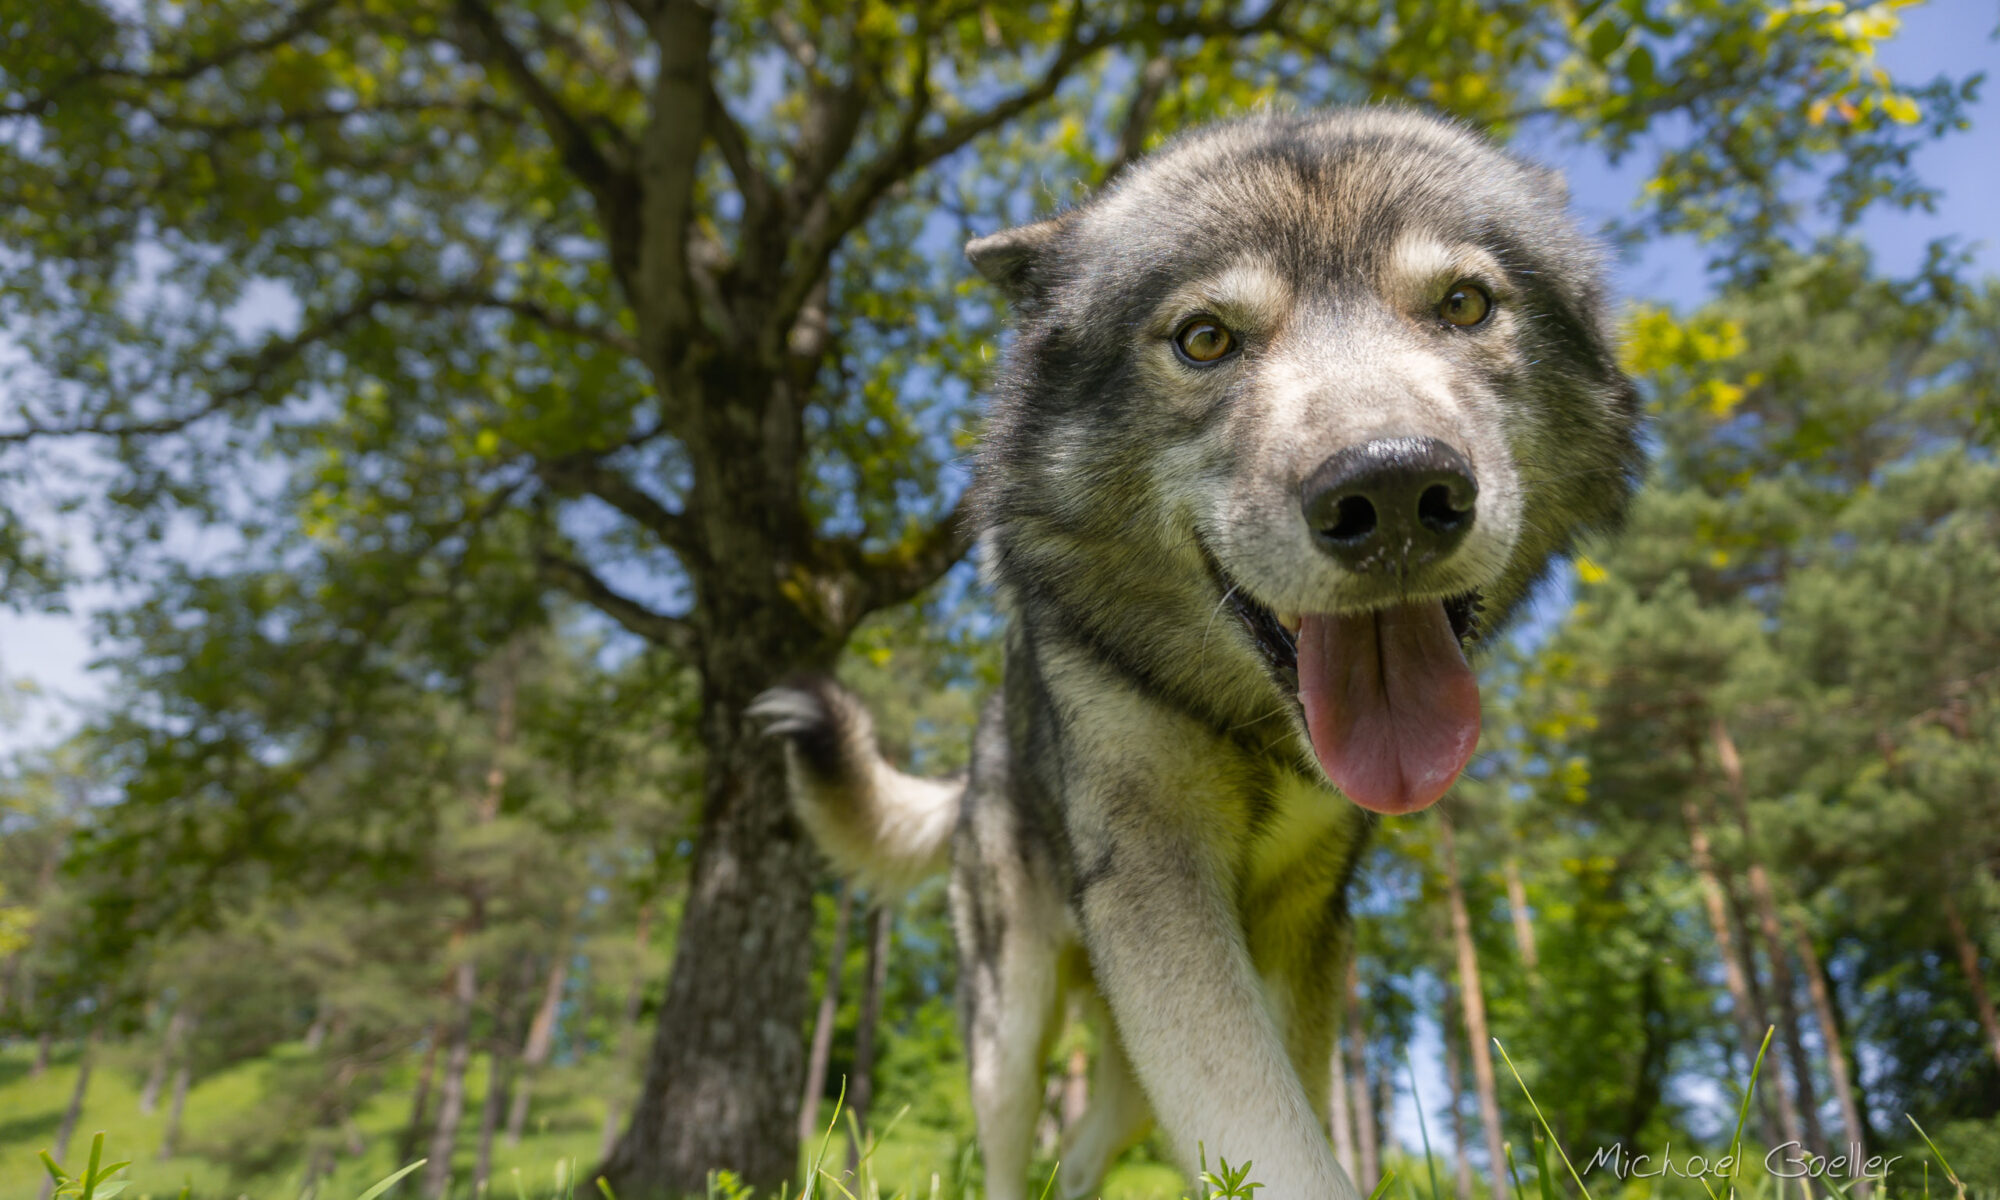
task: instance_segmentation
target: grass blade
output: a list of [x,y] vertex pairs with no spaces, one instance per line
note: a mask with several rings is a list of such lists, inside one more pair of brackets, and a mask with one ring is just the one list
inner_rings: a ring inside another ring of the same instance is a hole
[[1406,1073],[1409,1078],[1414,1106],[1416,1111],[1429,1176],[1431,1200],[1442,1200],[1432,1148],[1429,1142],[1424,1114],[1413,1069],[1406,1060]]
[[1493,1043],[1516,1080],[1549,1141],[1553,1144],[1585,1200],[1590,1200],[1590,1194],[1564,1150],[1556,1140],[1553,1131],[1498,1038],[1492,1038]]
[[360,1196],[357,1200],[377,1200],[399,1181],[425,1165],[428,1159],[419,1159],[380,1181]]

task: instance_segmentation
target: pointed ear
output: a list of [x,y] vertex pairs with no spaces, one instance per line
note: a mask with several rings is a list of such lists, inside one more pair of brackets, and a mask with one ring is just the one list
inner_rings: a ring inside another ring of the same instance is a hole
[[965,247],[966,257],[982,276],[997,285],[1010,300],[1018,303],[1035,299],[1045,293],[1049,282],[1047,268],[1050,251],[1061,232],[1061,219],[1057,218],[1007,230],[972,240]]

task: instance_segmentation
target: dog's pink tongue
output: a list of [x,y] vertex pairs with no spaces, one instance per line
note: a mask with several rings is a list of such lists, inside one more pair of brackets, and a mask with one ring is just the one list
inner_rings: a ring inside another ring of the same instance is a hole
[[1427,807],[1443,795],[1470,759],[1481,729],[1478,687],[1441,602],[1423,602],[1356,616],[1304,615],[1298,637],[1299,681],[1311,745],[1328,778],[1356,803],[1379,813],[1406,813]]

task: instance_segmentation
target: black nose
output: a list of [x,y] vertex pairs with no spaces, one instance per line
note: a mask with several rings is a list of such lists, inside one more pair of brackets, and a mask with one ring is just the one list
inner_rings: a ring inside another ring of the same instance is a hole
[[1459,545],[1474,524],[1477,487],[1469,462],[1454,448],[1433,438],[1386,438],[1343,449],[1316,468],[1302,486],[1303,514],[1319,546],[1352,570],[1394,570],[1420,565],[1444,557]]

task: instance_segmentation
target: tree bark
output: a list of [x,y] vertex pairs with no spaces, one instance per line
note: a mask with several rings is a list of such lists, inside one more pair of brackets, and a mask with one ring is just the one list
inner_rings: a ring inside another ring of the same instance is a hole
[[1455,1186],[1457,1200],[1473,1200],[1474,1176],[1470,1159],[1462,1093],[1464,1073],[1458,1033],[1453,1026],[1463,1019],[1455,990],[1447,988],[1444,1018],[1440,1025],[1449,1119],[1454,1150]]
[[1510,855],[1504,861],[1504,876],[1514,936],[1531,989],[1539,993],[1541,984],[1537,943],[1527,903],[1524,884],[1517,857]]
[[1449,911],[1458,967],[1460,1001],[1473,1069],[1476,1093],[1489,1160],[1490,1195],[1496,1200],[1503,1200],[1507,1193],[1504,1138],[1477,956],[1457,862],[1452,822],[1447,814],[1440,813],[1441,860],[1444,867]]
[[473,1181],[474,1195],[482,1194],[491,1176],[493,1142],[502,1122],[502,1112],[506,1108],[508,1087],[513,1073],[511,1055],[503,1037],[496,1036],[490,1050],[487,1084],[482,1102]]
[[849,930],[854,890],[850,882],[840,884],[832,942],[808,1057],[799,1124],[799,1136],[802,1144],[811,1145],[819,1135],[818,1122],[819,1107],[825,1087]]
[[1711,732],[1743,845],[1745,873],[1771,973],[1772,989],[1776,996],[1781,1035],[1785,1043],[1800,1120],[1800,1129],[1810,1151],[1825,1154],[1826,1142],[1819,1122],[1817,1097],[1809,1053],[1802,1036],[1802,1023],[1796,1002],[1797,990],[1789,959],[1788,942],[1777,907],[1775,889],[1757,846],[1740,755],[1725,722],[1718,716],[1711,721]]
[[545,980],[543,991],[520,1056],[506,1127],[506,1144],[511,1148],[519,1145],[528,1113],[534,1080],[552,1053],[555,1026],[570,965],[566,936],[558,945]]
[[450,1181],[451,1164],[458,1128],[464,1113],[466,1076],[471,1056],[471,1033],[477,993],[476,970],[469,956],[469,948],[460,947],[467,956],[454,969],[454,1009],[444,1070],[439,1089],[439,1110],[433,1127],[423,1184],[424,1195],[431,1200],[442,1200]]
[[1348,1075],[1352,1091],[1357,1151],[1358,1174],[1355,1182],[1362,1195],[1371,1195],[1380,1178],[1380,1144],[1374,1099],[1367,1062],[1365,1033],[1358,977],[1358,958],[1350,956],[1346,982],[1346,1036],[1349,1059]]
[[[94,1025],[85,1038],[78,1062],[77,1076],[50,1151],[51,1155],[74,1173],[76,1164],[68,1163],[70,1144],[80,1120],[94,1064],[97,1031]],[[49,1200],[53,1193],[54,1181],[44,1173],[40,1196],[41,1200]]]
[[1346,1029],[1344,1019],[1338,1028],[1330,1059],[1329,1126],[1337,1160],[1352,1175],[1358,1173],[1359,1167],[1353,1117],[1350,1105],[1350,1088],[1346,1063]]
[[[708,1172],[728,1167],[761,1192],[775,1192],[791,1178],[798,1155],[798,1106],[804,1074],[803,1014],[812,950],[812,882],[820,868],[816,854],[790,813],[782,760],[742,715],[758,691],[792,669],[824,668],[832,650],[775,632],[762,636],[748,619],[734,637],[712,635],[703,680],[704,814],[666,994],[631,1122],[598,1172],[623,1200],[704,1192]],[[756,607],[722,598],[704,611],[754,615]]]
[[[1853,1151],[1850,1161],[1866,1161],[1866,1128],[1861,1119],[1845,1047],[1822,964],[1804,921],[1795,916],[1790,926],[1826,1052],[1829,1075],[1840,1111],[1848,1145],[1837,1146],[1833,1153],[1844,1154]],[[1855,1186],[1856,1195],[1865,1199],[1868,1187],[1867,1180],[1858,1180]]]
[[1943,892],[1943,905],[1947,923],[1978,1017],[1996,1064],[2000,1064],[2000,1016],[1996,1016],[1995,1006],[1986,985],[1980,965],[1978,945],[1972,940],[1952,892],[1948,889]]
[[158,1154],[159,1159],[166,1160],[175,1156],[180,1136],[186,1099],[191,1086],[192,1074],[190,1056],[183,1054],[173,1074],[173,1080],[166,1119],[163,1127]]
[[[872,1115],[877,1035],[888,965],[893,913],[886,903],[876,901],[868,913],[868,938],[864,988],[858,1013],[853,1071],[849,1092],[855,1124],[865,1138]],[[850,1168],[858,1163],[859,1145],[850,1143]]]
[[398,1142],[396,1159],[398,1167],[414,1159],[417,1147],[423,1139],[426,1112],[433,1081],[439,1040],[437,1023],[433,1020],[424,1027],[422,1038],[426,1046],[413,1092],[409,1119]]
[[176,1006],[169,1018],[138,1101],[139,1112],[150,1117],[157,1109],[158,1100],[180,1040],[186,1020],[185,1006]]
[[[1696,873],[1731,1000],[1746,1073],[1758,1056],[1766,1022],[1751,989],[1749,975],[1732,931],[1726,893],[1714,860],[1700,802],[1690,793],[1683,801],[1683,816],[1690,838],[1690,861]],[[1796,1138],[1796,1121],[1783,1116],[1791,1101],[1780,1090],[1774,1110],[1772,1088],[1758,1089],[1766,1143],[1772,1146]]]

